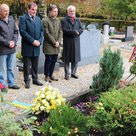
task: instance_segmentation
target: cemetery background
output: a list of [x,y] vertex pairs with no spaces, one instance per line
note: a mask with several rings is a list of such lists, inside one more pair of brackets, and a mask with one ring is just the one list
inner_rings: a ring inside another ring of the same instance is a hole
[[[82,35],[84,35],[82,43],[81,47],[83,52],[82,53],[82,60],[80,64],[80,66],[78,70],[78,75],[80,76],[79,80],[75,80],[71,78],[69,82],[64,80],[64,75],[63,68],[61,68],[57,71],[55,72],[55,76],[59,77],[59,82],[55,82],[51,83],[51,85],[59,89],[64,98],[70,99],[72,97],[76,97],[85,93],[89,91],[89,87],[91,84],[92,80],[92,76],[98,72],[99,70],[99,58],[103,55],[103,51],[106,47],[111,46],[112,50],[121,49],[121,54],[123,58],[125,70],[125,72],[123,76],[124,80],[129,74],[129,70],[131,63],[127,62],[133,49],[134,48],[130,47],[131,42],[123,43],[119,40],[117,39],[121,39],[125,37],[125,35],[116,35],[116,37],[111,37],[114,39],[108,39],[108,35],[105,41],[105,45],[97,46],[100,41],[101,38],[98,31],[97,32],[97,36],[94,37],[91,35],[90,39],[86,38],[88,36],[87,33],[92,33],[92,34],[96,33],[96,31],[90,30],[92,31],[87,31]],[[38,87],[32,84],[30,89],[29,90],[24,88],[23,76],[22,72],[18,72],[16,68],[15,70],[16,76],[16,82],[21,86],[21,90],[9,90],[9,91],[6,95],[6,99],[10,101],[11,103],[15,100],[22,102],[31,103],[35,96],[34,95],[37,90],[41,90],[42,87]],[[10,107],[10,110],[15,112],[16,114],[17,115],[22,114],[22,109],[14,107]],[[39,74],[39,79],[44,83],[44,87],[46,85],[43,74]],[[44,61],[43,56],[39,56],[41,57],[40,61],[43,66]],[[85,44],[87,48],[84,48],[83,44]],[[92,50],[90,50],[90,45],[92,48]],[[98,39],[95,37],[99,37]],[[91,54],[92,56],[89,55]]]

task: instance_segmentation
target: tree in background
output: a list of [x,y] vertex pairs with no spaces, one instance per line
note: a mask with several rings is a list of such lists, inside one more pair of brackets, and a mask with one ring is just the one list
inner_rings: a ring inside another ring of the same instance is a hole
[[134,0],[122,0],[124,1],[120,0],[101,0],[101,12],[103,15],[104,16],[105,16],[112,19],[112,18],[116,18],[129,19],[133,18],[133,20],[136,16],[136,8],[135,4],[136,6],[136,1]]
[[[99,18],[97,17],[112,19],[119,19],[117,18],[126,19],[135,19],[136,15],[136,0],[4,0],[4,3],[6,3],[10,5],[11,7],[11,13],[20,15],[24,13],[26,11],[26,7],[29,2],[33,2],[32,1],[37,3],[39,8],[41,8],[41,10],[39,11],[45,10],[49,4],[55,4],[59,7],[60,15],[60,16],[64,16],[62,15],[66,14],[66,10],[67,6],[72,4],[72,5],[76,6],[77,11],[77,15],[81,17],[94,17]],[[3,3],[3,0],[0,0],[0,3]],[[44,7],[43,5],[44,2]]]
[[3,0],[5,1],[1,0],[0,1],[0,3],[6,3],[6,4],[10,5],[15,2],[13,1],[15,0]]

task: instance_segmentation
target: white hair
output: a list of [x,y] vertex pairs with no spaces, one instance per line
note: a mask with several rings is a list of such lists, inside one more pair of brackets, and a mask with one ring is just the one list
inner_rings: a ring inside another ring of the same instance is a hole
[[4,9],[8,9],[7,8],[9,9],[9,6],[6,4],[1,4],[0,7],[0,11]]
[[71,5],[67,7],[67,11],[72,10],[70,9],[75,10],[76,8],[76,7],[72,5]]

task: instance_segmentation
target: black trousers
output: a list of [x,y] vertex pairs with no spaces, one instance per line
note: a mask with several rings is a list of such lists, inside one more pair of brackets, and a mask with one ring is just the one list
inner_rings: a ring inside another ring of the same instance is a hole
[[58,55],[56,54],[52,55],[45,55],[45,59],[44,68],[44,75],[47,76],[52,77],[54,71],[56,60],[57,62]]
[[29,74],[30,76],[30,70],[32,74],[32,77],[33,81],[37,81],[38,79],[38,74],[37,76],[38,70],[38,56],[34,57],[27,57],[23,56],[23,67],[24,77],[24,81],[25,83],[29,83],[30,81]]

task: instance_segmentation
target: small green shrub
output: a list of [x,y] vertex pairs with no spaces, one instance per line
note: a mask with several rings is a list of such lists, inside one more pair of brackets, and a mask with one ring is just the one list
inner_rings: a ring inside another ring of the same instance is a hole
[[21,61],[23,61],[23,55],[22,57],[21,52],[17,52],[16,54],[16,58]]
[[136,90],[135,92],[136,85],[134,85],[127,88],[124,88],[120,90],[114,90],[114,88],[111,92],[107,92],[100,95],[100,99],[99,100],[95,105],[96,110],[94,114],[90,117],[89,126],[91,130],[94,130],[101,131],[107,136],[132,136],[136,135]]
[[28,118],[24,118],[17,120],[15,118],[15,114],[12,112],[11,112],[5,108],[5,107],[9,105],[10,107],[10,103],[7,101],[5,101],[4,97],[0,92],[0,107],[1,105],[0,112],[0,136],[33,136],[33,131],[39,131],[36,128],[36,124],[35,126],[34,122],[36,119],[36,117],[32,116],[34,117]]
[[130,67],[130,73],[132,74],[136,74],[136,63],[132,63],[134,64]]
[[94,92],[94,93],[98,94],[102,92],[108,91],[108,90],[116,85],[121,78],[124,72],[123,66],[123,62],[120,54],[120,51],[118,50],[114,52],[112,52],[110,48],[106,49],[105,48],[103,56],[100,61],[100,68],[99,73],[93,76],[93,79],[92,88]]
[[39,130],[45,135],[48,136],[77,136],[75,135],[83,136],[87,136],[87,128],[86,126],[88,118],[68,105],[62,105],[56,109],[51,111],[46,123],[41,126]]

